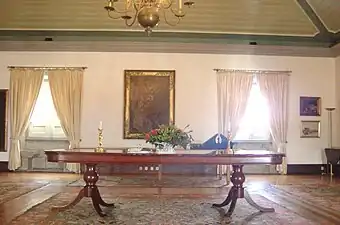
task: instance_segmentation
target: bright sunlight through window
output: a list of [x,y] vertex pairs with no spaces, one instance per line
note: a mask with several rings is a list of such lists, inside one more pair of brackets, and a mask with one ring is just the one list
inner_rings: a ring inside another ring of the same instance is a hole
[[44,138],[56,138],[65,137],[64,133],[61,127],[59,118],[58,117],[54,106],[47,75],[45,75],[41,87],[36,104],[34,108],[31,116],[30,123],[28,130],[28,137],[33,138],[33,137]]
[[239,141],[244,140],[269,140],[270,136],[269,121],[269,107],[266,99],[261,93],[260,88],[257,82],[255,77],[248,101],[246,111],[244,116],[241,121],[239,129],[234,139]]

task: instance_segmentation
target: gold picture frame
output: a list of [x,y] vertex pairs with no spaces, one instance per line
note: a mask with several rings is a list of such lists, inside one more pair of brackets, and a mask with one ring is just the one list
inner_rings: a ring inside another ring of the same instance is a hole
[[4,99],[5,97],[4,104],[5,104],[4,119],[3,124],[4,122],[4,130],[3,137],[1,137],[1,138],[3,142],[0,147],[0,152],[5,152],[9,149],[7,149],[8,145],[8,117],[9,107],[8,109],[9,103],[9,90],[7,89],[0,89],[0,92],[3,92],[4,94]]
[[300,136],[302,138],[320,138],[321,122],[318,120],[303,120],[301,121]]
[[162,124],[174,124],[175,116],[175,70],[124,70],[124,124],[123,133],[124,139],[144,139],[145,133],[157,127]]

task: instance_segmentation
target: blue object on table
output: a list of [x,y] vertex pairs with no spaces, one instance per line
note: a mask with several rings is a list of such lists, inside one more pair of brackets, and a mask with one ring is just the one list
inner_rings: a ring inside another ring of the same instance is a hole
[[[220,138],[220,140],[218,136],[219,134],[216,134],[210,138],[198,147],[197,149],[226,149],[228,145],[228,140],[224,135],[220,134]],[[217,140],[219,141],[216,141]]]

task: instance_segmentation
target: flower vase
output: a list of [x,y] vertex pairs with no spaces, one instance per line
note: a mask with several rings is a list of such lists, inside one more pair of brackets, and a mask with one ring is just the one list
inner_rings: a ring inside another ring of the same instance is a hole
[[161,144],[157,144],[156,147],[156,153],[161,154],[174,154],[176,153],[173,145],[168,143],[159,143]]

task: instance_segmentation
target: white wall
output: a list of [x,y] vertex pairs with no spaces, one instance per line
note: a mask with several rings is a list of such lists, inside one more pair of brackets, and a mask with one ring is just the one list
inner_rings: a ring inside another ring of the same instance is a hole
[[327,144],[327,114],[323,112],[321,118],[307,118],[311,119],[321,119],[322,128],[322,135],[320,139],[301,139],[299,134],[300,120],[305,118],[299,118],[299,96],[322,96],[322,107],[335,106],[335,60],[330,58],[308,58],[267,56],[180,54],[134,53],[89,53],[81,52],[77,53],[25,52],[0,52],[0,88],[9,88],[9,76],[8,65],[25,66],[87,66],[84,82],[84,94],[82,132],[82,146],[96,146],[97,128],[99,121],[103,121],[104,131],[104,145],[112,147],[129,146],[139,143],[144,143],[144,141],[122,140],[123,114],[123,95],[124,91],[123,76],[124,69],[149,69],[176,70],[176,124],[180,126],[190,124],[194,132],[194,139],[203,141],[217,132],[216,84],[214,68],[270,69],[275,70],[292,70],[289,101],[289,122],[288,147],[287,151],[288,163],[321,163],[323,159],[323,149]]

